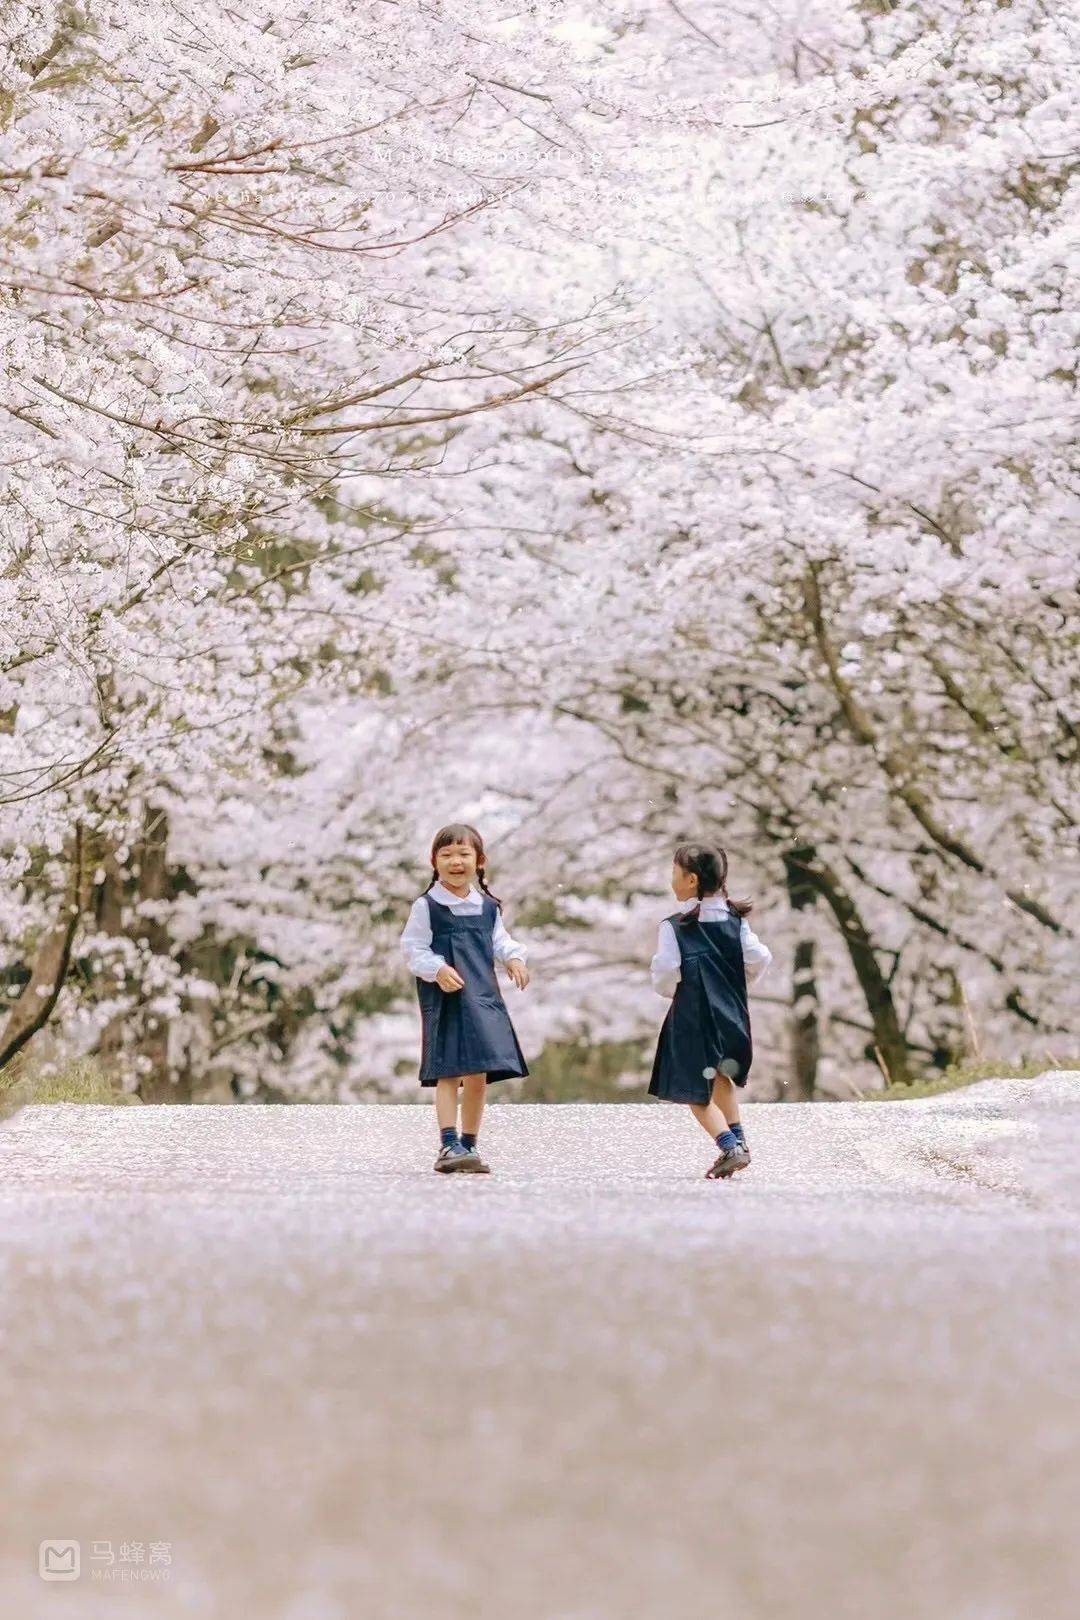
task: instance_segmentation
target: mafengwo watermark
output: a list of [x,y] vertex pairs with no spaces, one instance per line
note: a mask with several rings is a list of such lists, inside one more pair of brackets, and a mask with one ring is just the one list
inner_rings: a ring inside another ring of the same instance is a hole
[[172,1543],[168,1541],[123,1540],[115,1544],[108,1540],[91,1540],[85,1543],[73,1539],[49,1538],[39,1542],[38,1570],[41,1580],[53,1582],[72,1582],[86,1576],[95,1584],[136,1585],[164,1583],[171,1579],[172,1561]]

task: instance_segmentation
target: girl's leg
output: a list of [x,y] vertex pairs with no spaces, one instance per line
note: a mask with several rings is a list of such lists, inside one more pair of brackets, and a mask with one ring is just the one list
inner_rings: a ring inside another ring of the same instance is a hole
[[728,1127],[734,1134],[749,1164],[750,1152],[740,1121],[740,1115],[737,1097],[737,1089],[729,1077],[718,1074],[714,1084],[712,1097],[714,1106],[722,1113]]
[[461,1120],[462,1134],[475,1137],[479,1132],[486,1099],[487,1085],[486,1073],[465,1076],[462,1081]]
[[713,1086],[712,1099],[713,1106],[722,1114],[728,1126],[740,1123],[740,1116],[736,1088],[730,1078],[724,1075],[717,1075]]
[[736,1138],[731,1132],[731,1126],[720,1106],[714,1100],[706,1105],[690,1105],[695,1118],[709,1133],[720,1149],[720,1155],[706,1174],[708,1178],[726,1179],[736,1170],[744,1167],[749,1161],[748,1155],[740,1148]]
[[435,1104],[438,1124],[440,1129],[457,1129],[459,1078],[438,1079],[435,1088]]
[[713,1140],[728,1128],[724,1114],[714,1101],[704,1105],[690,1104],[690,1109],[694,1117],[702,1126]]

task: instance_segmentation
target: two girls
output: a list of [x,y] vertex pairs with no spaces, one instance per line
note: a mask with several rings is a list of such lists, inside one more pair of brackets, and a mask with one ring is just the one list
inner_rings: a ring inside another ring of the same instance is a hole
[[[420,1085],[433,1087],[442,1144],[434,1167],[437,1172],[487,1172],[476,1146],[489,1082],[529,1073],[495,976],[496,961],[520,990],[529,983],[525,948],[510,937],[501,918],[501,902],[486,888],[484,844],[475,827],[462,823],[440,828],[431,847],[432,878],[425,893],[414,903],[401,938],[403,952],[416,979],[422,1022]],[[685,1103],[716,1142],[720,1154],[707,1175],[724,1180],[750,1163],[735,1092],[746,1084],[752,1057],[746,986],[766,971],[772,956],[743,921],[750,904],[730,901],[726,889],[727,861],[724,852],[702,844],[684,844],[675,851],[671,883],[680,910],[662,923],[650,971],[655,989],[673,999],[660,1034],[649,1090],[656,1098]]]

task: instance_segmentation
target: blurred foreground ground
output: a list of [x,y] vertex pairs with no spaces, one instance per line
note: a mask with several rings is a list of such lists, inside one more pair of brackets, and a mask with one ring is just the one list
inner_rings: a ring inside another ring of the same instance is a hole
[[[0,1444],[7,1467],[0,1605],[3,1615],[271,1620],[620,1620],[1021,1620],[1074,1620],[1080,1592],[1078,1401],[1080,1296],[1080,1079],[996,1080],[923,1102],[748,1107],[754,1166],[729,1185],[704,1182],[710,1144],[681,1110],[661,1105],[520,1106],[489,1111],[483,1145],[493,1176],[436,1178],[429,1110],[399,1107],[27,1107],[0,1130],[3,1314]],[[72,1583],[38,1577],[40,1541],[79,1539],[82,1574]]]

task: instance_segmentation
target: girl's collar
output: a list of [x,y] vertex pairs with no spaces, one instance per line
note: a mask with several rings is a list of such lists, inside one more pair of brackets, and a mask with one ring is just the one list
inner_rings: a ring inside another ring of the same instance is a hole
[[440,893],[449,901],[462,902],[469,899],[481,897],[476,886],[470,883],[468,891],[465,895],[458,895],[444,885],[441,880],[437,880],[429,892],[434,894]]

